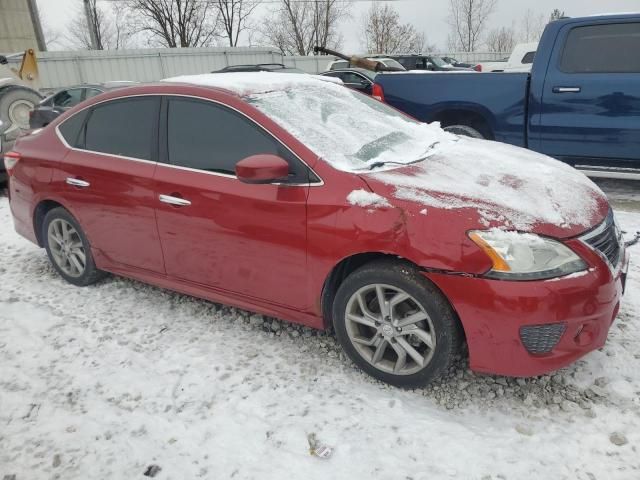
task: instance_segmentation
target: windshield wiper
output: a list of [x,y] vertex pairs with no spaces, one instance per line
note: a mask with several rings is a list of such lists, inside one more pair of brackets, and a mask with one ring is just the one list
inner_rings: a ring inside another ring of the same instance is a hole
[[389,164],[400,165],[402,166],[414,164],[422,161],[427,158],[427,154],[437,146],[441,141],[436,141],[430,145],[425,152],[424,156],[414,161],[405,163],[401,162],[391,161],[381,161],[372,163],[369,167],[369,170],[376,168],[382,167]]

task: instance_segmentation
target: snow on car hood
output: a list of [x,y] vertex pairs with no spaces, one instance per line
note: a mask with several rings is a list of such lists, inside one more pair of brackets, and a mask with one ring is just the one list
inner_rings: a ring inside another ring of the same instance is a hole
[[421,208],[425,206],[443,209],[471,209],[478,212],[480,225],[566,237],[579,234],[602,221],[608,210],[608,203],[602,191],[584,175],[568,165],[546,156],[520,148],[500,143],[461,137],[457,142],[449,144],[435,155],[415,165],[363,175],[374,191],[387,197],[413,202]]

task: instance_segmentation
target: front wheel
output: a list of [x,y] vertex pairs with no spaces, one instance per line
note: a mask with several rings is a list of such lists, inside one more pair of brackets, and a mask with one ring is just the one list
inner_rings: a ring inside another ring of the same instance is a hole
[[51,263],[58,273],[67,281],[77,286],[85,286],[96,282],[105,276],[105,273],[97,269],[93,260],[89,243],[80,226],[70,213],[62,207],[49,210],[44,219],[42,232],[46,250]]
[[447,370],[451,365],[460,346],[462,334],[457,318],[445,297],[412,266],[397,262],[384,260],[365,265],[347,277],[337,292],[333,308],[333,318],[336,335],[347,355],[364,371],[383,382],[400,387],[411,388],[424,386]]

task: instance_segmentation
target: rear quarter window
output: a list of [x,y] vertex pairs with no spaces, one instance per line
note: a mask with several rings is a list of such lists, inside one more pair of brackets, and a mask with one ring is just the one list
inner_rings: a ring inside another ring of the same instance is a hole
[[90,110],[85,109],[70,117],[59,125],[58,130],[68,145],[72,147],[80,147],[80,133]]
[[562,55],[560,63],[560,70],[566,73],[640,73],[640,23],[625,23],[621,24],[595,25],[574,28],[569,32]]

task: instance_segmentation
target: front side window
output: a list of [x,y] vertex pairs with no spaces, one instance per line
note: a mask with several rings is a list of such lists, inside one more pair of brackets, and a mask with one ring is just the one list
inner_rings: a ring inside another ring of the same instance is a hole
[[53,101],[53,105],[57,107],[68,108],[72,107],[76,105],[82,101],[83,89],[79,88],[75,89],[64,90],[59,92],[54,96]]
[[620,24],[596,25],[573,28],[568,35],[560,63],[560,69],[566,73],[640,73],[640,23],[624,23]]
[[152,147],[158,126],[158,112],[160,101],[160,97],[150,96],[148,97],[132,97],[100,104],[93,108],[86,123],[83,148],[92,151],[138,159],[152,160]]
[[241,160],[250,156],[260,154],[269,154],[278,155],[288,161],[290,165],[289,182],[301,183],[309,180],[305,167],[298,161],[293,159],[291,154],[286,148],[260,127],[243,115],[228,108],[211,102],[194,99],[170,98],[168,103],[167,136],[168,159],[170,164],[211,172],[235,175],[235,166]]

